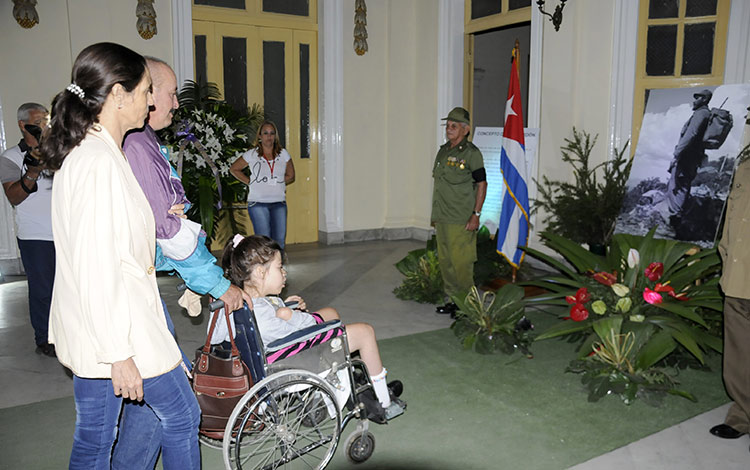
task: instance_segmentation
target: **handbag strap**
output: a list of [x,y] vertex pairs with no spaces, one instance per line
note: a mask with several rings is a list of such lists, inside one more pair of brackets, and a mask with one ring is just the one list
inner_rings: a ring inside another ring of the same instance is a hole
[[[238,357],[239,353],[238,349],[235,343],[233,331],[231,325],[228,309],[225,307],[223,308],[225,321],[228,329],[231,346],[231,353],[232,357]],[[206,354],[209,354],[211,350],[211,338],[212,338],[219,315],[217,311],[216,313],[214,313],[204,346],[202,351]]]

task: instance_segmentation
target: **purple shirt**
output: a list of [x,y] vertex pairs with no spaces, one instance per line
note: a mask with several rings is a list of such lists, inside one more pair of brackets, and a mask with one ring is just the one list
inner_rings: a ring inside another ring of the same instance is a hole
[[143,190],[152,208],[156,224],[156,238],[161,239],[169,239],[174,237],[179,231],[181,227],[181,219],[175,215],[168,214],[168,210],[174,205],[180,203],[189,204],[182,183],[168,162],[167,151],[166,147],[162,147],[156,134],[150,126],[146,125],[142,131],[133,131],[126,135],[123,148],[137,181]]

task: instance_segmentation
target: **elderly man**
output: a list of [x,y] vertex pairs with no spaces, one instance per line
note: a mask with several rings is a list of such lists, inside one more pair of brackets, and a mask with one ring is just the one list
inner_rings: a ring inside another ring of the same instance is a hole
[[[736,170],[728,201],[722,237],[719,246],[719,250],[723,263],[723,267],[720,285],[725,295],[724,308],[724,338],[723,377],[727,393],[734,401],[730,407],[723,423],[709,429],[713,435],[726,439],[734,439],[750,432],[750,367],[748,363],[750,352],[750,252],[745,245],[750,236],[750,164],[746,156]],[[744,137],[744,146],[750,145],[750,108],[748,108]]]
[[25,103],[18,108],[17,115],[18,125],[23,137],[19,144],[6,150],[0,157],[0,179],[9,202],[15,207],[15,219],[17,227],[17,241],[28,282],[29,313],[37,347],[35,352],[52,357],[56,356],[54,346],[49,344],[47,338],[50,306],[55,270],[55,250],[52,236],[51,221],[51,198],[52,176],[42,170],[32,152],[38,145],[37,139],[48,122],[48,110],[39,103]]
[[667,190],[667,199],[671,225],[675,226],[682,213],[685,203],[690,192],[691,185],[703,160],[706,158],[703,137],[709,122],[710,112],[708,105],[712,97],[712,91],[705,89],[694,94],[693,113],[681,130],[679,141],[674,150],[674,157],[670,167],[670,177]]
[[446,116],[446,137],[448,141],[439,148],[433,167],[434,187],[433,191],[431,220],[436,230],[438,259],[443,280],[445,293],[449,299],[446,304],[437,308],[437,313],[453,315],[458,307],[450,300],[450,296],[465,294],[474,285],[473,266],[476,259],[476,232],[479,227],[479,218],[487,190],[487,183],[482,154],[468,139],[471,130],[469,113],[464,108],[456,107]]
[[[157,246],[157,258],[155,265],[158,270],[176,270],[183,279],[190,290],[221,299],[231,311],[242,307],[243,299],[251,304],[251,299],[239,288],[230,284],[206,246],[206,235],[200,225],[181,216],[181,207],[188,204],[182,184],[174,169],[170,166],[168,149],[160,142],[154,131],[168,127],[178,106],[176,77],[170,66],[160,59],[146,57],[152,81],[154,106],[151,110],[145,127],[126,136],[123,147],[134,174],[149,201],[155,218]],[[120,431],[112,462],[113,468],[153,468],[157,459],[161,441],[161,429],[158,419],[151,410],[144,406],[131,403],[124,407],[120,425]],[[167,312],[167,321],[171,322]]]

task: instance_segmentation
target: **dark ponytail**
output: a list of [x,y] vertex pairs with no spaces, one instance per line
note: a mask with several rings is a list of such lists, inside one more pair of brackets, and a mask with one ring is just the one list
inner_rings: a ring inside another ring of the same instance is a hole
[[118,83],[128,92],[133,91],[142,79],[146,69],[145,59],[137,53],[119,44],[105,42],[91,45],[84,49],[75,60],[71,76],[71,84],[53,99],[50,126],[45,131],[41,144],[42,163],[51,170],[59,170],[65,158],[84,138],[91,127],[97,122],[103,106],[113,86]]

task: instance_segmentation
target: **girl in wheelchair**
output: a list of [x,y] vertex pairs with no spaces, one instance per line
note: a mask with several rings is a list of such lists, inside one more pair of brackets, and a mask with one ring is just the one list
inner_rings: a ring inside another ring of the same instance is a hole
[[[303,298],[295,295],[288,297],[285,301],[278,297],[286,283],[286,272],[282,263],[282,250],[278,243],[265,236],[254,235],[246,237],[237,235],[227,243],[222,256],[222,267],[228,279],[252,297],[253,309],[262,341],[265,346],[294,332],[313,325],[340,318],[337,311],[329,306],[308,314]],[[402,414],[404,410],[400,400],[392,399],[386,379],[387,372],[382,363],[373,327],[366,323],[354,323],[345,326],[350,352],[358,351],[370,374],[377,371],[371,378],[376,398],[383,410],[386,420]],[[267,356],[268,363],[289,356],[341,334],[340,330],[330,330],[301,345],[295,345],[275,352]],[[215,344],[223,341],[228,333],[225,328],[221,331],[217,328],[211,341]],[[400,381],[395,388],[401,388]],[[239,317],[232,320],[237,323]]]

